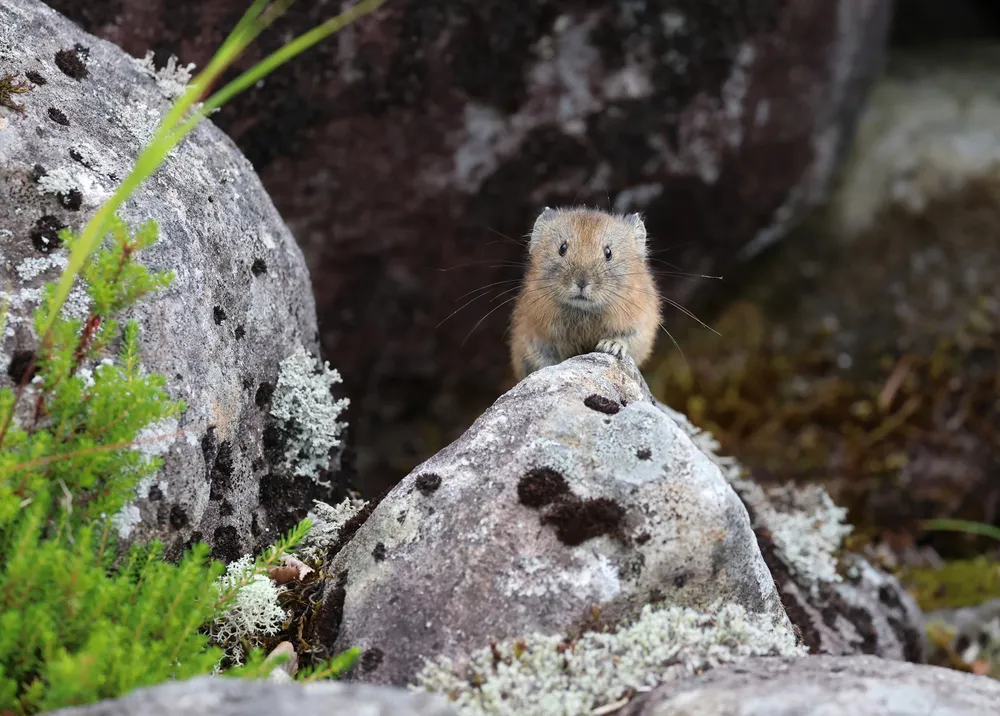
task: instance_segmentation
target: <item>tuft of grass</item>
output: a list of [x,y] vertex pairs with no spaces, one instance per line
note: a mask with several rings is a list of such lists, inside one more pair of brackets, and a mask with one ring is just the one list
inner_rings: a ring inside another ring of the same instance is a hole
[[25,79],[19,80],[15,74],[7,72],[0,75],[0,106],[4,106],[21,113],[24,109],[24,104],[18,104],[14,99],[14,95],[25,94],[36,88]]

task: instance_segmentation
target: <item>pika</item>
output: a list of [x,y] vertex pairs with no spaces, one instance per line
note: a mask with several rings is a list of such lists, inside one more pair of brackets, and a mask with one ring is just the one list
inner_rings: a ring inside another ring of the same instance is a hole
[[537,217],[530,235],[528,267],[511,318],[511,363],[518,382],[532,372],[575,356],[596,351],[608,353],[619,359],[628,353],[640,367],[651,353],[660,321],[661,301],[651,272],[647,264],[645,226],[639,214],[617,215],[590,208],[546,209]]

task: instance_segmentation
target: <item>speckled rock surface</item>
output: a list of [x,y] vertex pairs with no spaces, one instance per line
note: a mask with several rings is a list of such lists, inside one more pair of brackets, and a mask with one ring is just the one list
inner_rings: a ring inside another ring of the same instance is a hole
[[[271,402],[289,397],[278,384],[281,362],[301,351],[317,352],[315,308],[304,258],[247,160],[221,131],[205,122],[129,202],[122,216],[135,225],[152,218],[160,225],[160,242],[140,258],[152,268],[176,270],[175,284],[141,304],[135,313],[143,329],[142,352],[147,367],[167,375],[169,392],[190,406],[180,423],[155,427],[150,434],[168,437],[147,447],[166,453],[162,472],[140,487],[136,502],[119,515],[120,534],[129,539],[159,537],[174,551],[195,536],[212,543],[216,556],[230,560],[272,539],[311,506],[310,497],[331,498],[331,491],[285,465],[284,444],[289,441],[288,422],[270,418]],[[109,43],[86,34],[70,22],[36,0],[5,0],[0,6],[0,70],[28,76],[36,88],[16,99],[25,106],[22,113],[0,107],[0,290],[11,293],[11,322],[0,344],[0,384],[11,384],[10,362],[35,347],[29,318],[45,282],[56,278],[67,257],[52,244],[58,226],[79,229],[127,171],[169,103],[139,62]],[[87,296],[76,290],[68,308],[85,317]],[[295,387],[295,370],[285,375],[284,385]]]
[[52,712],[53,716],[300,716],[306,714],[339,714],[354,716],[457,716],[442,698],[423,694],[414,694],[400,689],[329,681],[304,684],[277,684],[258,681],[207,677],[172,683],[138,690],[117,700],[111,700],[84,707],[67,708]]
[[707,456],[718,464],[748,510],[758,546],[777,587],[784,608],[802,642],[812,654],[841,655],[867,654],[895,660],[926,662],[928,652],[924,616],[913,597],[894,576],[870,564],[863,556],[843,550],[843,540],[853,529],[846,519],[847,511],[834,503],[822,486],[758,485],[735,459],[718,455],[719,444],[709,433],[699,430],[683,415],[658,402],[659,407],[675,421]]
[[832,714],[850,714],[857,716],[993,716],[1000,701],[1000,682],[983,677],[933,666],[909,664],[865,656],[845,657],[811,656],[797,659],[760,658],[718,668],[692,679],[663,686],[618,712],[620,716],[818,716]]
[[[881,58],[891,7],[889,0],[666,0],[599,2],[531,0],[517,6],[498,0],[391,0],[373,16],[313,49],[225,108],[216,120],[249,156],[304,249],[314,276],[323,345],[343,372],[356,407],[352,421],[359,446],[358,466],[369,494],[376,494],[449,442],[502,391],[508,367],[503,337],[508,311],[496,310],[465,340],[477,321],[495,306],[487,297],[440,325],[467,292],[500,280],[518,279],[523,252],[516,239],[528,231],[541,205],[580,202],[645,211],[653,250],[685,272],[733,275],[739,250],[780,236],[802,209],[819,197]],[[246,7],[244,0],[213,0],[179,3],[162,0],[47,0],[139,58],[152,48],[203,65]],[[327,17],[345,3],[299,3],[247,62]],[[685,303],[698,282],[663,277],[660,290]],[[672,311],[665,324],[671,330],[688,319]]]
[[408,682],[427,658],[442,655],[455,659],[498,640],[529,633],[573,634],[635,619],[646,603],[704,608],[719,600],[740,605],[750,613],[771,616],[779,629],[788,624],[752,533],[746,511],[718,469],[654,403],[630,359],[626,364],[602,354],[589,354],[533,374],[498,400],[460,439],[417,468],[385,497],[324,569],[332,576],[310,640],[338,650],[352,644],[372,655],[356,677],[363,680],[396,684]]

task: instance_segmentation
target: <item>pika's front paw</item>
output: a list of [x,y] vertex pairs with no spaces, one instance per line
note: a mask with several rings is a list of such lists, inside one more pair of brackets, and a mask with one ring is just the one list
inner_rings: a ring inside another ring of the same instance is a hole
[[619,359],[623,358],[627,351],[624,345],[617,341],[610,339],[606,339],[599,342],[596,347],[596,351],[607,353]]

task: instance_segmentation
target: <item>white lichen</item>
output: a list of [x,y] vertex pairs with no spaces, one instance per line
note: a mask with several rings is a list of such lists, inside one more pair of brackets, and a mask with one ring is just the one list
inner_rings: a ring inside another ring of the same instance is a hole
[[184,66],[178,65],[178,58],[173,55],[169,57],[165,66],[159,70],[154,66],[154,51],[147,51],[146,55],[140,62],[140,68],[149,76],[154,79],[161,93],[168,99],[172,101],[180,97],[186,90],[196,66],[193,62]]
[[140,525],[141,519],[141,515],[137,506],[130,502],[125,504],[119,512],[112,517],[111,522],[112,526],[117,530],[119,537],[123,540],[128,540],[136,526]]
[[216,586],[220,596],[231,595],[211,628],[211,637],[214,642],[225,649],[228,657],[235,663],[242,663],[244,642],[252,646],[260,645],[262,636],[276,635],[287,614],[277,601],[281,590],[267,574],[255,573],[255,563],[252,556],[247,555],[228,565],[226,572],[217,580]]
[[308,559],[317,559],[335,543],[342,528],[350,520],[367,505],[367,501],[360,499],[347,497],[335,507],[315,499],[314,508],[308,515],[312,523],[309,531],[302,540],[296,550],[299,554]]
[[449,694],[455,709],[464,716],[549,716],[553,714],[583,714],[618,701],[631,692],[649,690],[662,683],[743,658],[766,655],[805,656],[806,648],[797,645],[793,634],[781,623],[766,615],[748,614],[740,605],[716,603],[704,613],[676,606],[658,610],[647,604],[636,622],[616,632],[590,632],[571,643],[559,636],[536,634],[506,641],[474,652],[465,664],[443,657],[425,663],[411,689]]
[[329,463],[331,449],[340,445],[339,437],[346,424],[336,420],[350,404],[347,398],[335,400],[330,391],[331,386],[342,381],[339,372],[330,368],[328,362],[320,363],[300,345],[293,354],[282,360],[270,414],[281,422],[286,438],[285,461],[295,475],[316,479]]

